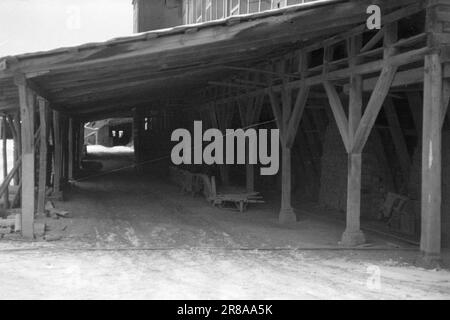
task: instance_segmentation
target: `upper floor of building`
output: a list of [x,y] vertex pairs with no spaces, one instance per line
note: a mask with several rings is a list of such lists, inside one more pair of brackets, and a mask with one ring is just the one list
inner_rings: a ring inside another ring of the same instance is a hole
[[319,0],[182,0],[183,20],[183,24],[190,24],[222,19],[234,15],[255,13],[275,9],[281,8],[292,5],[316,1]]
[[320,1],[318,0],[133,0],[134,10],[134,32],[141,32],[187,24],[199,23],[222,19],[234,15],[255,13],[309,2]]

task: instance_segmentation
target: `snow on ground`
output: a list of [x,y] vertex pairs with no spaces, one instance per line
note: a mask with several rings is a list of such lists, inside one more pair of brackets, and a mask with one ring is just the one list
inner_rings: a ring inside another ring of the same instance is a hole
[[123,146],[107,147],[100,145],[87,145],[87,150],[88,154],[115,154],[132,153],[134,152],[134,148],[129,146]]
[[[0,265],[0,299],[40,299],[44,298],[55,299],[446,299],[450,298],[449,271],[427,271],[417,268],[386,263],[373,265],[363,261],[368,257],[350,258],[340,255],[288,252],[231,251],[221,250],[186,250],[177,249],[166,251],[71,251],[57,250],[2,253]],[[379,268],[379,281],[374,281],[373,269]]]

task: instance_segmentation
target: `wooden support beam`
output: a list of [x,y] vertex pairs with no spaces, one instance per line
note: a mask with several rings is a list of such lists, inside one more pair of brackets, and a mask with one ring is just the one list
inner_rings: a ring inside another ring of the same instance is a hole
[[9,187],[9,185],[14,175],[18,172],[20,167],[22,163],[22,158],[19,158],[14,164],[13,168],[12,169],[5,178],[0,186],[0,197]]
[[47,168],[48,144],[47,133],[48,133],[47,126],[47,113],[48,103],[44,98],[39,98],[38,101],[39,107],[40,129],[40,136],[39,159],[39,173],[38,196],[38,200],[37,213],[43,215],[45,214],[46,186],[47,184]]
[[[18,140],[18,134],[14,123],[15,119],[11,116],[7,116],[8,124],[10,129],[13,136],[13,140],[14,144],[13,148],[14,156],[14,162],[18,161],[17,160],[20,156],[21,150],[20,143]],[[14,176],[14,185],[17,186],[19,185],[20,175],[18,171]]]
[[424,91],[422,153],[422,181],[421,212],[421,236],[420,247],[424,260],[427,265],[432,265],[440,260],[441,246],[441,201],[442,197],[441,154],[441,147],[442,132],[441,128],[442,120],[442,66],[438,54],[432,54],[425,57]]
[[73,119],[69,117],[68,123],[69,121],[68,130],[68,176],[68,180],[71,181],[73,180],[74,166],[74,145],[75,147],[74,140],[74,126]]
[[16,78],[16,84],[18,87],[20,105],[21,125],[22,151],[22,194],[21,198],[22,202],[22,212],[21,216],[22,222],[22,234],[25,238],[32,239],[34,238],[34,225],[35,203],[35,159],[34,118],[35,96],[33,92],[28,88],[25,78]]
[[[227,129],[229,129],[231,125],[235,110],[235,101],[230,101],[221,107],[216,104],[214,104],[213,112],[215,113],[215,118],[213,117],[210,119],[217,122],[212,125],[220,129],[223,133]],[[224,165],[219,165],[219,169],[221,177],[222,185],[230,185],[229,165],[223,164]],[[231,90],[227,90],[229,96],[233,94]]]
[[352,147],[352,151],[356,153],[361,153],[366,143],[381,108],[390,88],[392,82],[394,78],[397,68],[392,66],[386,66],[383,70],[380,76],[376,86],[372,94],[366,109],[362,118],[359,125],[355,135],[355,139]]
[[[291,162],[291,152],[295,139],[300,121],[304,112],[310,89],[308,85],[303,81],[306,75],[307,63],[306,53],[300,52],[300,70],[303,72],[301,86],[297,94],[294,105],[292,102],[292,97],[293,89],[288,86],[287,76],[283,78],[281,90],[281,102],[274,90],[269,89],[269,95],[272,108],[280,134],[282,157],[282,186],[281,207],[279,215],[279,222],[282,224],[289,224],[296,223],[297,219],[296,215],[292,207],[291,199],[292,185],[291,177],[292,173]],[[285,71],[285,63],[288,61],[283,61],[281,67],[281,73]]]
[[348,132],[348,120],[346,115],[339,95],[336,90],[335,86],[328,81],[324,81],[323,84],[328,97],[332,112],[345,147],[346,151],[349,152],[351,151],[351,144],[350,138]]
[[[345,246],[355,246],[365,243],[365,237],[360,227],[361,205],[361,184],[362,156],[361,152],[355,152],[349,147],[347,151],[348,155],[347,199],[346,222],[346,228],[342,236],[341,244]],[[358,74],[352,74],[350,78],[350,83],[348,119],[348,146],[353,145],[356,137],[358,127],[361,121],[363,102],[363,85],[362,76]],[[350,67],[355,67],[359,61],[356,57],[362,46],[362,37],[353,37],[347,41],[348,52],[350,57]],[[344,126],[341,130],[345,130]],[[345,118],[345,115],[340,116]]]
[[54,157],[53,180],[53,189],[52,198],[62,200],[61,180],[62,182],[62,149],[61,132],[60,128],[61,124],[61,117],[59,111],[53,110],[53,123],[54,153]]
[[310,88],[309,86],[303,85],[299,90],[292,112],[287,120],[286,125],[287,129],[285,134],[286,140],[286,145],[292,148],[299,125],[302,118],[305,110]]
[[[248,99],[243,99],[243,101],[238,101],[238,106],[240,117],[241,123],[244,128],[250,127],[256,124],[259,120],[264,100],[264,96],[259,96],[257,97],[252,97]],[[247,152],[246,175],[246,188],[247,192],[254,192],[255,188],[254,165],[249,163],[250,155],[250,150],[247,146]]]
[[448,117],[450,121],[450,116],[448,113],[448,108],[450,101],[450,79],[443,79],[443,85],[442,104],[442,115],[441,119],[442,123],[442,127],[443,127],[446,117]]
[[79,139],[78,143],[79,143],[78,147],[79,151],[78,158],[77,168],[80,169],[82,168],[82,162],[84,151],[84,128],[84,122],[80,121],[79,126]]
[[[2,136],[2,143],[3,155],[2,159],[3,163],[3,180],[5,181],[8,174],[8,167],[7,163],[8,159],[7,154],[7,124],[6,115],[3,115],[2,120],[1,128],[3,129],[1,130]],[[3,198],[4,208],[7,209],[9,208],[9,195],[8,188],[6,188],[5,193],[4,191]]]
[[138,173],[142,173],[143,169],[142,164],[142,145],[141,141],[142,137],[141,138],[142,132],[142,127],[141,129],[142,122],[140,109],[135,108],[132,110],[133,116],[133,136],[134,150],[135,164],[135,168]]

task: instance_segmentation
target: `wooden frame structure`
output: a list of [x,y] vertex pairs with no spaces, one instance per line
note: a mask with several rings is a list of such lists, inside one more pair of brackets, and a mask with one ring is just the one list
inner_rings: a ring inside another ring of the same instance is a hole
[[[210,107],[237,103],[242,125],[248,126],[257,121],[262,97],[268,97],[280,134],[282,149],[282,198],[279,218],[281,223],[292,223],[297,220],[291,204],[291,150],[303,115],[316,96],[322,94],[328,101],[348,156],[347,226],[342,238],[342,245],[354,246],[365,242],[360,226],[362,152],[381,109],[385,106],[392,124],[396,121],[387,97],[390,91],[407,87],[416,92],[423,89],[422,158],[422,224],[421,247],[425,260],[431,263],[440,257],[441,179],[441,130],[449,99],[450,55],[450,30],[446,27],[450,20],[450,0],[377,0],[383,12],[383,28],[376,32],[366,30],[366,7],[374,1],[358,0],[330,0],[250,15],[233,17],[224,20],[149,32],[132,37],[117,39],[104,43],[57,50],[40,54],[9,57],[0,61],[0,109],[12,122],[21,147],[22,218],[24,236],[33,237],[34,198],[35,108],[35,98],[39,96],[41,158],[44,158],[50,126],[53,130],[53,193],[60,197],[61,185],[73,176],[74,159],[79,159],[80,147],[73,140],[79,127],[76,123],[133,113],[135,120],[135,141],[139,142],[141,117],[140,108],[150,106],[158,108],[174,105],[177,110],[210,110],[219,127],[218,112]],[[421,32],[405,37],[399,37],[400,23],[425,16]],[[69,136],[69,150],[63,151],[61,138]],[[47,123],[46,108],[52,108],[53,115],[51,123]],[[248,188],[252,188],[252,169],[248,169]],[[40,207],[44,183],[39,181]],[[399,140],[395,144],[401,154],[404,144]],[[21,125],[14,116],[20,110]],[[406,164],[410,160],[403,158],[402,163]],[[367,103],[364,98],[369,93]]]

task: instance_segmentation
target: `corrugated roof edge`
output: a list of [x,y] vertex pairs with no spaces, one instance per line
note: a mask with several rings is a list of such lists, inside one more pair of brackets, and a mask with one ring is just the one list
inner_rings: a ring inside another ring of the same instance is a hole
[[274,9],[262,12],[232,16],[219,20],[210,21],[196,24],[182,25],[170,28],[154,30],[125,37],[114,38],[103,42],[88,43],[76,46],[65,47],[44,51],[0,57],[0,65],[6,60],[12,59],[15,60],[22,60],[77,51],[91,49],[102,46],[111,46],[130,42],[145,41],[163,36],[185,33],[191,30],[197,30],[207,28],[212,26],[229,25],[236,22],[239,23],[273,16],[282,15],[288,13],[301,11],[337,3],[346,2],[350,0],[320,0],[312,2],[294,5],[287,7],[278,9]]

